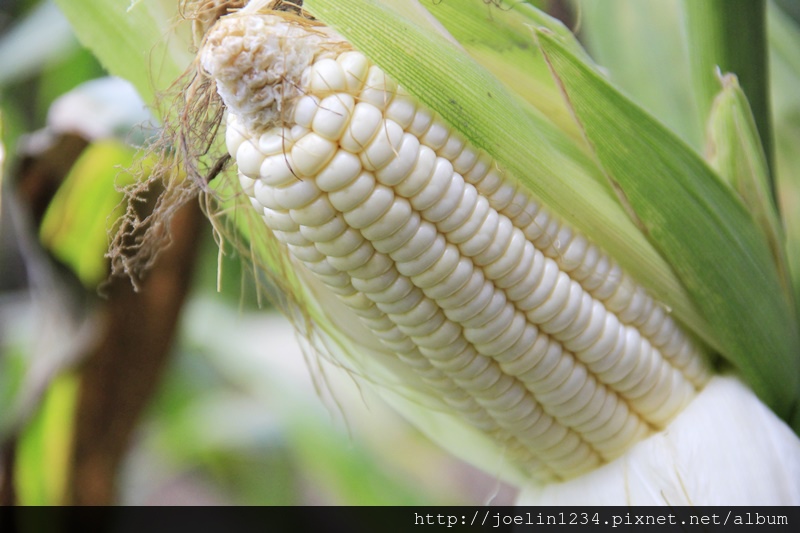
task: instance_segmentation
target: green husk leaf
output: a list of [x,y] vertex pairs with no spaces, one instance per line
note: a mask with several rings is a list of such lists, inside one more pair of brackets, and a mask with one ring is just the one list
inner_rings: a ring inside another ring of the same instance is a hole
[[133,83],[143,100],[149,103],[154,103],[158,94],[170,86],[193,60],[190,43],[189,28],[187,24],[178,24],[178,2],[174,0],[138,0],[109,2],[96,0],[55,0],[57,4],[69,20],[81,43],[92,51],[108,71]]
[[706,158],[719,175],[728,182],[748,208],[768,240],[785,291],[789,292],[791,287],[785,253],[783,232],[771,193],[767,162],[747,99],[735,75],[728,74],[721,77],[722,89],[713,102],[707,132]]
[[681,0],[576,0],[575,4],[582,38],[596,62],[601,65],[611,81],[635,101],[673,130],[692,146],[701,149],[703,137],[702,123],[698,119],[690,81],[689,52],[682,29],[683,7]]
[[618,187],[650,240],[668,260],[713,328],[722,346],[721,354],[734,364],[760,397],[785,421],[796,407],[800,386],[800,344],[793,305],[785,294],[768,244],[763,233],[745,207],[732,191],[696,154],[665,127],[623,96],[598,74],[562,46],[545,31],[539,31],[538,39],[573,109],[608,176]]
[[708,342],[715,345],[714,336],[670,268],[629,218],[608,185],[599,183],[596,175],[590,174],[585,166],[561,151],[541,127],[541,117],[526,103],[446,38],[403,17],[393,6],[397,1],[355,0],[306,0],[303,5],[315,16],[333,27],[380,66],[407,90],[440,115],[475,145],[491,155],[526,186],[530,192],[552,211],[599,244],[658,299],[666,303],[678,319],[686,323]]
[[530,24],[544,25],[563,36],[564,41],[573,45],[576,53],[581,49],[570,32],[558,21],[549,17],[525,3],[516,3],[498,8],[479,2],[446,2],[426,3],[426,7],[458,42],[473,59],[501,80],[511,89],[539,110],[561,129],[570,133],[573,138],[580,139],[580,135],[568,109],[565,105],[540,53],[530,40]]
[[[604,188],[607,184],[587,153],[588,149],[556,85],[538,48],[531,42],[530,25],[546,27],[559,37],[564,45],[588,62],[592,61],[569,30],[559,21],[525,3],[491,5],[481,2],[469,1],[457,3],[451,2],[426,3],[425,7],[447,31],[445,36],[454,38],[469,56],[503,83],[509,91],[527,102],[531,120],[542,136],[564,157],[584,167],[584,171],[599,181]],[[392,8],[422,4],[414,2],[392,2]]]
[[772,137],[768,82],[766,0],[706,0],[702,1],[684,0],[685,16],[689,48],[692,52],[689,57],[699,120],[706,121],[719,86],[716,76],[717,70],[734,73],[749,101],[767,159],[768,166],[772,168]]

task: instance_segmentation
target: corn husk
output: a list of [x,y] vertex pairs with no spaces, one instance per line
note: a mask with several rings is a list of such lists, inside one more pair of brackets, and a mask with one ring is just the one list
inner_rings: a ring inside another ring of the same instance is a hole
[[800,441],[786,424],[779,419],[737,378],[729,376],[716,376],[693,402],[664,430],[635,445],[624,456],[585,475],[563,483],[523,489],[516,503],[522,505],[664,505],[673,506],[800,505]]

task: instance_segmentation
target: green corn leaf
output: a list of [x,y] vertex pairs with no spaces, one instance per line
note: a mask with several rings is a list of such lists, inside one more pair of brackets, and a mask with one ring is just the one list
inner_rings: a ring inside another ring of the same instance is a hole
[[193,59],[190,44],[189,28],[187,24],[178,24],[178,2],[174,0],[97,1],[55,0],[57,4],[70,21],[81,43],[94,53],[109,72],[133,83],[143,100],[149,103],[155,103],[156,95],[168,88],[180,75]]
[[721,77],[722,91],[715,97],[711,110],[707,132],[706,158],[719,175],[728,182],[749,209],[768,240],[785,291],[789,292],[791,287],[788,273],[782,228],[771,194],[768,166],[747,98],[738,83],[736,76],[729,74]]
[[701,149],[703,128],[697,112],[690,82],[689,49],[686,45],[682,22],[684,12],[681,0],[575,0],[576,17],[580,22],[580,31],[590,53],[614,84],[694,147]]
[[[504,84],[510,92],[526,101],[531,107],[531,121],[535,123],[535,127],[557,151],[575,164],[581,164],[588,175],[596,179],[605,187],[607,183],[587,155],[588,149],[549,71],[542,55],[531,39],[531,25],[546,27],[559,37],[563,44],[586,60],[591,61],[570,31],[559,21],[525,3],[504,4],[497,6],[475,1],[457,3],[449,2],[427,3],[423,4],[436,19],[468,54],[474,60]],[[383,2],[399,10],[405,6],[420,5],[415,2]],[[547,119],[541,121],[540,114]]]
[[728,186],[689,148],[661,124],[625,98],[597,73],[544,31],[539,33],[539,41],[608,177],[618,186],[651,241],[669,261],[710,323],[722,345],[722,354],[735,365],[761,398],[784,420],[791,416],[800,393],[800,345],[793,306],[784,291],[766,239],[754,219]]
[[[579,138],[579,133],[568,109],[565,105],[540,53],[531,41],[530,24],[544,25],[560,33],[566,42],[574,43],[574,36],[557,21],[523,3],[518,3],[499,9],[481,2],[437,2],[424,5],[468,53],[476,61],[540,111],[562,129],[570,133],[572,137]],[[581,50],[575,42],[575,50]]]
[[730,72],[736,75],[750,103],[768,162],[771,168],[772,153],[771,120],[769,107],[766,12],[766,0],[706,0],[702,1],[684,0],[689,48],[694,52],[689,56],[695,95],[701,123],[706,120],[719,87],[715,71]]

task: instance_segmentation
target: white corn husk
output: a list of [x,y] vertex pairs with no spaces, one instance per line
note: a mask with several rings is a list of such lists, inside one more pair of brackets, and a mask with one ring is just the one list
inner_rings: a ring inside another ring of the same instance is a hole
[[589,473],[562,483],[524,487],[518,498],[518,505],[667,505],[671,506],[756,505],[800,505],[800,439],[757,398],[750,389],[733,376],[716,376],[692,402],[662,431],[636,444],[621,457]]

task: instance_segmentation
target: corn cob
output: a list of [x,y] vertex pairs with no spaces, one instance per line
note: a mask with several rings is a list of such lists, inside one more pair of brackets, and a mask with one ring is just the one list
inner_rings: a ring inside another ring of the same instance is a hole
[[471,425],[493,436],[530,475],[540,480],[567,479],[621,455],[632,444],[663,426],[684,407],[709,377],[703,356],[662,307],[593,244],[547,212],[509,175],[413,98],[330,29],[290,15],[243,13],[225,16],[208,32],[200,58],[228,109],[226,145],[237,163],[242,190],[299,267],[311,271],[357,315],[372,332]]

